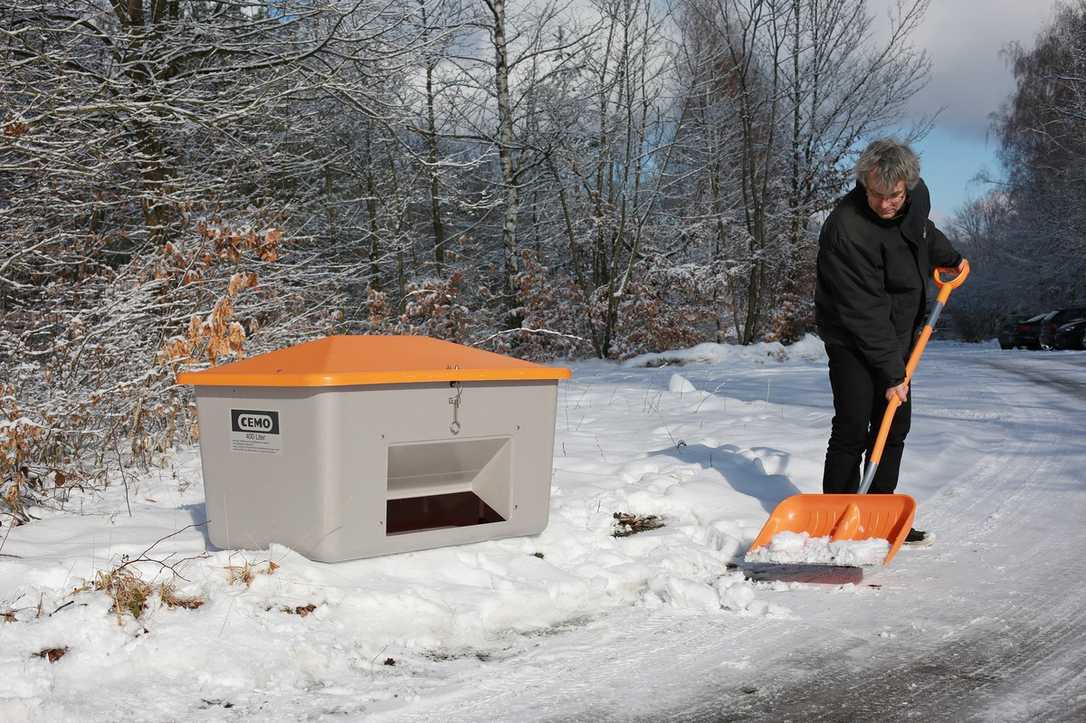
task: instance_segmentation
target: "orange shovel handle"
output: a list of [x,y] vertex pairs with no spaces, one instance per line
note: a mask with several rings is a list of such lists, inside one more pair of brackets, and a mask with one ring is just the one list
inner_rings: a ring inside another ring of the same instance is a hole
[[[961,271],[953,267],[936,267],[933,272],[934,281],[939,290],[939,294],[936,300],[945,303],[949,296],[951,291],[961,286],[969,276],[970,268],[968,261],[963,258]],[[942,278],[943,273],[956,273],[956,276],[946,282]]]
[[[962,285],[968,276],[970,270],[969,263],[963,259],[960,273],[956,268],[937,267],[933,274],[935,283],[939,290],[935,305],[914,346],[906,365],[905,382],[910,382],[931,336],[938,318],[952,291]],[[895,394],[888,402],[870,458],[870,463],[877,465],[880,461],[894,415],[901,402],[900,398]],[[956,273],[956,277],[948,281],[942,280],[941,273]]]

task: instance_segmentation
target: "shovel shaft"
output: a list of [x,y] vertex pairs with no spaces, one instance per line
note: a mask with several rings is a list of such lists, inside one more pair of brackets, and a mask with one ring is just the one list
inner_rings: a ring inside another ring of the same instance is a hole
[[[939,291],[935,304],[924,325],[907,362],[905,382],[910,382],[952,290],[964,282],[969,272],[968,262],[964,262],[962,269],[951,281],[943,282],[940,273],[957,271],[954,269],[935,268],[934,278]],[[866,494],[872,483],[883,453],[893,418],[902,401],[896,394],[889,399],[876,439],[875,444],[868,459],[867,467],[859,490],[860,494]]]

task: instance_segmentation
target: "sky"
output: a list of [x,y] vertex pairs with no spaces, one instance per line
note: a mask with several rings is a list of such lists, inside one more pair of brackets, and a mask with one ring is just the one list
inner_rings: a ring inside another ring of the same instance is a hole
[[[991,117],[1014,90],[1014,81],[1009,65],[1002,52],[1009,43],[1016,42],[1027,48],[1031,48],[1037,34],[1053,16],[1057,0],[933,0],[914,39],[914,44],[928,53],[932,60],[931,82],[914,98],[910,121],[939,113],[929,137],[915,147],[922,157],[922,173],[932,192],[933,216],[937,222],[943,221],[968,200],[983,195],[988,187],[972,179],[983,169],[1000,176],[1002,172],[996,153],[999,144],[991,132]],[[898,0],[870,0],[869,5],[876,18],[884,19]]]

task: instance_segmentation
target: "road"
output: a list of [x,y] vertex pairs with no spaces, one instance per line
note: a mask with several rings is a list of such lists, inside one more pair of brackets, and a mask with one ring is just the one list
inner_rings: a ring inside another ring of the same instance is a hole
[[799,613],[793,619],[714,617],[671,611],[624,610],[545,639],[447,695],[398,712],[396,720],[448,720],[907,721],[1086,721],[1086,504],[1086,355],[1006,352],[951,347],[929,351],[916,388],[938,391],[939,397],[919,398],[913,426],[917,442],[906,454],[936,454],[946,477],[915,484],[924,526],[938,532],[936,545],[929,550],[903,551],[889,568],[877,571],[846,592],[827,586],[767,593]]
[[902,583],[931,591],[921,599],[903,596],[889,600],[893,619],[914,619],[929,634],[917,635],[907,650],[888,656],[869,648],[858,666],[826,666],[824,649],[809,663],[822,673],[790,677],[763,700],[700,704],[687,712],[690,719],[789,720],[1086,720],[1086,567],[1081,520],[1086,507],[1086,359],[1081,355],[942,355],[937,364],[964,367],[982,395],[1005,408],[999,421],[1006,434],[985,450],[985,460],[926,502],[928,524],[940,528],[938,569],[906,569]]

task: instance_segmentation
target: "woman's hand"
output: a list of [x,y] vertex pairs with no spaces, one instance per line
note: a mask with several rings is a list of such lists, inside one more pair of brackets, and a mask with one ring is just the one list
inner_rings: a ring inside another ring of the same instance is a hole
[[908,400],[909,384],[907,381],[899,385],[888,388],[885,393],[885,396],[888,402],[896,395],[902,403]]

